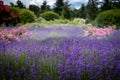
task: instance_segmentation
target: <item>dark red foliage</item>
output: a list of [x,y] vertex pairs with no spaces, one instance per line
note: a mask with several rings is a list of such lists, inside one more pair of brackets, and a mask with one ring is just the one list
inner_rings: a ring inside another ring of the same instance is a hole
[[0,0],[0,24],[6,24],[7,26],[10,25],[14,25],[19,22],[19,16],[17,12],[14,12],[7,7],[8,6],[4,5],[3,1]]

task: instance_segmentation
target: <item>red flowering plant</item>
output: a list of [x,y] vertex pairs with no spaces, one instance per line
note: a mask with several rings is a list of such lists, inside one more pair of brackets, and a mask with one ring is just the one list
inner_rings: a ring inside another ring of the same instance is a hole
[[0,1],[0,24],[4,24],[3,23],[7,25],[7,26],[10,25],[14,25],[19,22],[19,18],[18,13],[12,11],[5,5],[4,5],[3,1]]

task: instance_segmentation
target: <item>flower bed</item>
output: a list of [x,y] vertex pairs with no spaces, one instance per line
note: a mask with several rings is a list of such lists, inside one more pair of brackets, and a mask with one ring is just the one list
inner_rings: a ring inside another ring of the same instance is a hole
[[103,28],[98,28],[91,26],[93,27],[88,27],[84,32],[84,36],[88,36],[94,38],[101,39],[102,38],[106,38],[110,36],[110,35],[113,31],[114,30],[116,29],[116,26],[110,26],[106,28],[107,27]]
[[0,39],[4,41],[9,43],[15,41],[20,41],[22,37],[28,36],[30,34],[28,29],[24,27],[17,27],[19,28],[14,28],[11,30],[6,29],[2,29],[0,32]]
[[31,39],[18,42],[7,43],[3,43],[3,41],[0,41],[0,79],[3,80],[119,80],[120,78],[120,38],[118,34],[120,34],[120,30],[116,30],[112,32],[109,38],[97,39],[96,38],[92,39],[88,37],[62,37],[48,38],[44,40],[39,40]]

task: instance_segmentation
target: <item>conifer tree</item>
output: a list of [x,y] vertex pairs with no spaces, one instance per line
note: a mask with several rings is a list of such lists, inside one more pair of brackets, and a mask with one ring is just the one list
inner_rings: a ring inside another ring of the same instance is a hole
[[60,15],[62,15],[63,8],[64,4],[63,0],[56,0],[55,7],[54,6],[54,11]]
[[80,18],[84,18],[85,20],[86,16],[86,7],[83,3],[81,7],[79,10],[79,16]]
[[39,16],[40,11],[41,11],[39,7],[36,5],[29,5],[29,10],[33,11],[37,17],[38,16]]
[[63,11],[62,9],[62,14],[63,18],[68,19],[72,18],[71,17],[70,14],[70,9],[69,5],[70,7],[69,1],[65,1],[67,2],[64,2]]
[[42,12],[49,11],[50,10],[50,6],[46,4],[48,3],[46,2],[48,1],[44,0],[43,4],[41,6],[41,10]]
[[17,5],[16,6],[20,8],[25,8],[25,5],[19,0],[17,0]]
[[87,5],[86,8],[86,14],[87,12],[86,18],[88,19],[88,23],[89,22],[93,21],[96,17],[98,13],[98,8],[96,2],[98,0],[89,0]]

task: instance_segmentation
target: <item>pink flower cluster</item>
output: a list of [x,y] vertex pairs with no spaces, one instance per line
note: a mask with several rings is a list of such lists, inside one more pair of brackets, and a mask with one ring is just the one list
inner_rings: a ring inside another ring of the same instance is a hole
[[26,36],[29,36],[30,35],[30,31],[26,28],[24,27],[17,27],[19,28],[14,28],[11,30],[6,29],[2,29],[0,32],[0,39],[9,43],[13,41],[19,41]]
[[110,35],[112,31],[116,29],[116,26],[112,26],[101,28],[97,28],[93,26],[89,27],[84,31],[84,36],[88,36],[93,38],[102,39],[100,38],[105,38]]

